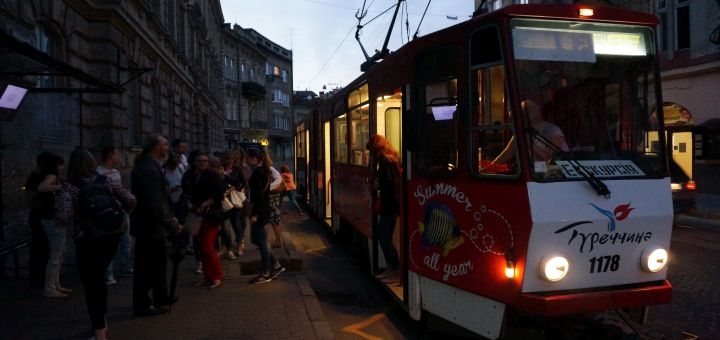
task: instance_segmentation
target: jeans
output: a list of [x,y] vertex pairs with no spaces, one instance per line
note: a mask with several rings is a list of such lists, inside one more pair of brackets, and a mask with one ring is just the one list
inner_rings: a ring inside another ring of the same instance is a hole
[[62,267],[63,260],[66,248],[66,238],[67,232],[65,228],[60,228],[56,226],[53,220],[42,220],[43,228],[48,238],[49,248],[49,257],[45,273],[45,282],[44,289],[46,293],[54,293],[60,285],[60,274]]
[[[113,270],[115,264],[119,273],[124,274],[133,272],[132,249],[132,240],[129,229],[124,234],[120,236],[117,251],[114,255],[114,259],[109,264],[105,273],[105,280],[114,279]],[[129,223],[129,215],[126,214],[126,223]]]
[[262,273],[268,274],[280,264],[274,254],[271,250],[268,243],[268,236],[266,228],[268,221],[257,221],[251,225],[251,241],[258,247],[261,257]]
[[288,201],[297,209],[299,213],[302,213],[302,210],[297,201],[297,194],[296,190],[287,190],[289,191],[285,191],[280,194],[280,205],[282,205],[283,198],[286,196],[288,197]]
[[375,236],[383,252],[386,262],[390,268],[390,269],[395,270],[399,269],[399,258],[392,240],[397,217],[396,215],[379,215],[378,218],[377,228],[375,232]]
[[242,243],[245,234],[246,228],[246,224],[247,222],[246,217],[240,209],[231,209],[229,216],[232,228],[235,234],[235,241],[238,246]]

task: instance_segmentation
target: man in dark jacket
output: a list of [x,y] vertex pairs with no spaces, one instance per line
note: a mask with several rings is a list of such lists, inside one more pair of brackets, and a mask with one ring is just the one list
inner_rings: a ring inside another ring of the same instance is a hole
[[[131,213],[131,235],[136,238],[135,255],[135,270],[133,284],[133,308],[135,315],[156,315],[166,313],[169,309],[169,305],[176,301],[170,301],[168,294],[167,277],[168,238],[176,235],[182,228],[174,217],[170,205],[169,194],[164,176],[162,172],[162,165],[167,157],[168,143],[164,137],[156,135],[147,138],[144,143],[142,153],[136,160],[131,175],[131,183],[132,193],[137,197],[137,208]],[[148,295],[152,289],[153,299]]]

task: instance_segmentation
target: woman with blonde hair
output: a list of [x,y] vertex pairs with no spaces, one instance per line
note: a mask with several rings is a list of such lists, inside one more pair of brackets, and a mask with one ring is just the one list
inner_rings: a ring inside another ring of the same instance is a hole
[[392,239],[397,218],[400,208],[400,187],[401,183],[399,154],[392,146],[387,139],[380,135],[372,135],[366,145],[366,148],[374,158],[376,166],[372,175],[373,190],[378,191],[380,203],[376,226],[374,234],[383,252],[388,268],[376,277],[387,283],[398,282],[400,278],[398,253],[393,244]]

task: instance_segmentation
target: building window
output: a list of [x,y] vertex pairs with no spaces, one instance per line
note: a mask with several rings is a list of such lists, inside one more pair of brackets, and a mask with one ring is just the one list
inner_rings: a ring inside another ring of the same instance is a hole
[[285,83],[289,82],[288,81],[288,71],[283,69],[281,72],[282,81]]
[[677,46],[677,50],[688,49],[690,48],[690,13],[688,0],[678,0],[676,11],[676,30]]
[[[35,47],[36,49],[49,55],[55,57],[55,51],[56,43],[54,37],[44,25],[38,24],[35,29]],[[52,77],[48,76],[37,76],[37,87],[54,87],[54,81]]]

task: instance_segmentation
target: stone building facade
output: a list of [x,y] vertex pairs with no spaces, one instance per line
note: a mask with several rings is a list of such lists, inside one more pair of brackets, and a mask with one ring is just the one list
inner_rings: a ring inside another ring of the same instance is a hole
[[230,147],[244,141],[267,142],[266,147],[275,161],[285,163],[292,162],[293,156],[292,82],[292,52],[268,39],[255,30],[227,24],[223,28],[223,55],[224,81],[226,89],[225,104],[225,142]]
[[7,0],[0,2],[0,31],[3,32],[0,51],[0,85],[4,88],[11,83],[30,89],[17,111],[1,114],[5,121],[0,122],[2,141],[0,170],[4,219],[12,224],[13,219],[8,212],[17,211],[23,206],[22,184],[34,166],[35,155],[47,149],[66,158],[77,145],[95,152],[110,144],[118,146],[124,155],[121,170],[126,178],[134,158],[140,152],[143,137],[159,133],[170,139],[181,138],[189,142],[191,148],[208,151],[222,150],[226,147],[221,132],[224,124],[223,109],[222,29],[224,21],[219,0],[126,0]]

